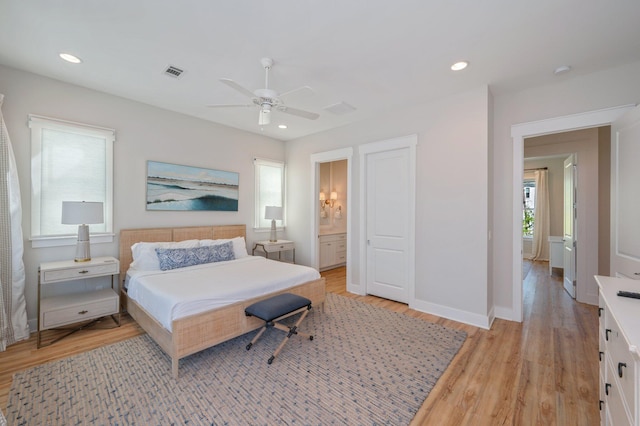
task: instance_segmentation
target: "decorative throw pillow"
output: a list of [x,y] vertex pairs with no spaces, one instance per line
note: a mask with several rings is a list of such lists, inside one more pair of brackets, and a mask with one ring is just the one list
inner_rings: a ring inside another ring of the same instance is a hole
[[212,246],[189,248],[155,248],[159,262],[160,269],[164,271],[169,270],[202,264],[229,260],[233,260],[233,247],[231,242],[216,246]]
[[223,261],[234,260],[235,258],[233,241],[229,241],[229,242],[221,244],[204,247],[209,249],[211,253],[212,262],[218,262]]
[[200,246],[199,241],[194,239],[177,242],[140,242],[136,243],[131,247],[133,259],[133,261],[130,265],[130,269],[149,271],[154,270],[161,270],[156,250],[158,248],[172,249],[179,248],[194,248]]
[[215,239],[217,240],[206,239],[200,240],[200,246],[211,246],[223,244],[230,241],[233,243],[234,258],[238,259],[249,256],[246,247],[246,243],[244,237],[236,237],[232,239]]

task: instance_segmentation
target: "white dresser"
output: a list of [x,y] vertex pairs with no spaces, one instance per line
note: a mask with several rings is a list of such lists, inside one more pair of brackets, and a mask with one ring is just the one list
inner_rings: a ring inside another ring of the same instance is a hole
[[600,401],[601,425],[627,425],[640,426],[640,299],[634,299],[617,296],[618,290],[640,292],[640,281],[622,278],[596,276],[596,280],[599,286],[599,329]]

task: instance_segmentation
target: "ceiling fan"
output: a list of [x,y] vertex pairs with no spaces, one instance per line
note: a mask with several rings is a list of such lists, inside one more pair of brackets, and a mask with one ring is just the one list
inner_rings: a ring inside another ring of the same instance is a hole
[[223,83],[252,99],[253,104],[231,104],[209,105],[209,107],[217,108],[238,107],[253,107],[258,106],[260,109],[258,123],[260,126],[270,124],[271,120],[271,112],[274,110],[312,120],[318,119],[319,114],[286,106],[282,100],[282,98],[294,92],[305,90],[311,90],[307,85],[281,94],[269,88],[269,73],[274,61],[270,58],[262,58],[261,63],[265,71],[265,87],[252,92],[239,84],[233,80],[224,78],[219,80]]

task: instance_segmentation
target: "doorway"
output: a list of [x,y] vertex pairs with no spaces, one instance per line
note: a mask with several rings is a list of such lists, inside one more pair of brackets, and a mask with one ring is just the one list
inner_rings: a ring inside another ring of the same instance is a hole
[[[513,246],[512,259],[512,312],[511,319],[522,323],[523,317],[522,264],[522,202],[521,197],[523,173],[524,147],[525,138],[547,135],[581,129],[608,126],[633,106],[618,107],[594,111],[533,122],[513,125],[511,129],[511,134],[513,141],[513,189],[512,198],[513,202],[512,217],[512,242]],[[578,288],[578,301],[583,297],[591,298],[595,296],[595,300],[583,300],[587,303],[597,303],[597,286],[588,285],[583,295]],[[589,257],[579,252],[578,262],[593,267],[597,268],[597,257],[589,262]],[[578,279],[588,283],[587,271],[579,271]],[[581,226],[586,228],[586,224],[582,222]],[[585,235],[582,233],[578,228],[578,234]]]
[[[347,291],[353,291],[351,244],[349,240],[352,235],[352,215],[349,211],[353,205],[352,196],[352,163],[353,148],[345,148],[311,155],[311,166],[312,174],[310,195],[311,235],[310,242],[311,266],[317,269],[328,269],[326,261],[330,261],[332,265],[337,264],[346,264],[346,273]],[[332,168],[335,173],[332,177]],[[321,249],[324,251],[321,256]]]

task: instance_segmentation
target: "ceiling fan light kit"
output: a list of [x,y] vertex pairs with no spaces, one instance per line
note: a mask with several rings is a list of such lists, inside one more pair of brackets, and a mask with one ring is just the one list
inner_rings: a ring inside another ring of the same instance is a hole
[[209,105],[209,107],[219,108],[236,107],[249,107],[258,106],[260,109],[258,120],[258,124],[262,126],[270,124],[271,120],[271,110],[275,110],[292,115],[312,120],[318,119],[319,114],[285,106],[281,97],[299,90],[308,90],[309,86],[304,86],[300,88],[292,90],[281,95],[276,91],[269,88],[269,71],[273,65],[273,60],[270,58],[262,58],[261,63],[265,71],[265,87],[252,92],[239,84],[233,80],[224,78],[219,80],[235,90],[250,98],[253,104],[231,105],[220,104],[218,105]]

